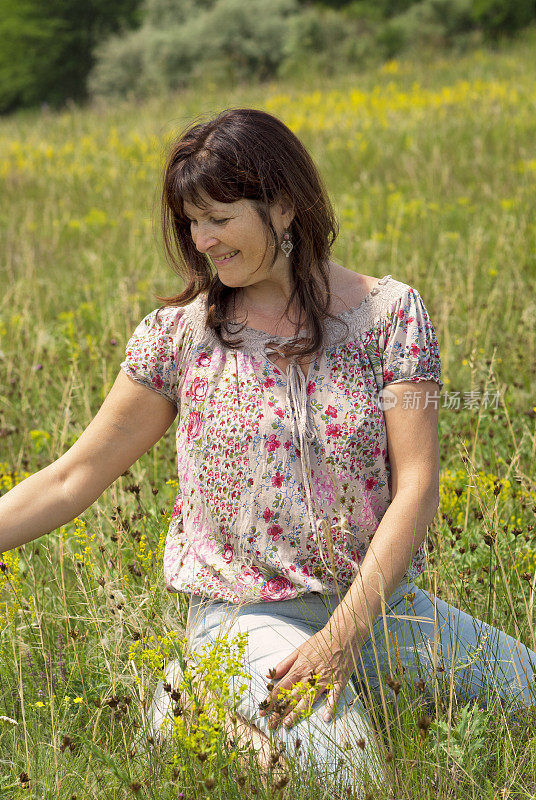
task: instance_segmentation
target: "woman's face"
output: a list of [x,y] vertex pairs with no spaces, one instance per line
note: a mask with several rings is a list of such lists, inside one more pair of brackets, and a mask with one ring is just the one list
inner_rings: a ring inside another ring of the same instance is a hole
[[[271,281],[276,280],[279,273],[288,275],[289,261],[278,245],[279,253],[273,268],[268,270],[273,257],[273,245],[266,246],[267,241],[265,230],[252,202],[246,199],[230,203],[215,201],[204,196],[209,205],[209,209],[203,210],[185,201],[183,210],[190,220],[190,230],[193,241],[198,251],[208,255],[216,268],[221,282],[230,287],[244,287],[259,283],[267,279]],[[293,215],[279,204],[274,204],[270,210],[272,222],[277,233],[279,242]],[[239,251],[229,259],[221,261],[220,256]]]

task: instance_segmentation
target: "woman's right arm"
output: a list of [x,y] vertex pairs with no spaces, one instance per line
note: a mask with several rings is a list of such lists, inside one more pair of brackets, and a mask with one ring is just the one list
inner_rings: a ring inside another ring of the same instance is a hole
[[121,370],[95,417],[70,449],[54,462],[26,479],[0,498],[0,554],[52,531],[72,520],[93,504],[108,487],[159,440],[171,425],[177,414],[177,408],[163,396],[132,379]]

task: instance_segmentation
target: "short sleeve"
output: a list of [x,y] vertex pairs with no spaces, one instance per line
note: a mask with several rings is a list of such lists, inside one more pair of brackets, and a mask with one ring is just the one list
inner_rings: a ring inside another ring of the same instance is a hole
[[158,309],[153,310],[137,325],[126,346],[124,359],[119,366],[128,376],[165,397],[179,409],[180,395],[178,388],[178,379],[183,341],[184,324],[182,318],[184,307],[164,308],[157,316]]
[[441,365],[437,337],[426,308],[417,290],[407,286],[401,297],[392,304],[388,315],[384,322],[380,345],[383,369],[383,385],[406,381],[416,382],[423,380],[435,380],[441,389],[444,385],[441,379]]

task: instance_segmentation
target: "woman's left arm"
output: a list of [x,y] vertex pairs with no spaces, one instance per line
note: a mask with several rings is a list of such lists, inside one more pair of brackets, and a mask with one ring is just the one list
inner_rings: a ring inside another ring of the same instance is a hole
[[[324,628],[297,649],[271,671],[272,681],[281,678],[271,694],[265,713],[270,713],[277,705],[275,699],[282,688],[289,690],[300,681],[305,684],[312,671],[320,676],[317,686],[317,696],[323,692],[328,682],[333,687],[327,701],[324,718],[330,719],[347,682],[356,668],[359,650],[370,634],[373,623],[382,610],[382,598],[387,600],[402,580],[436,513],[439,501],[438,384],[432,380],[388,384],[388,389],[394,396],[389,408],[384,408],[391,475],[391,501],[373,537],[356,578]],[[302,700],[284,721],[291,726],[306,705]]]
[[417,384],[405,382],[390,384],[388,388],[396,397],[396,403],[384,411],[392,482],[391,489],[392,500],[376,531],[361,565],[359,573],[342,601],[337,607],[328,624],[331,630],[344,640],[363,642],[370,634],[370,629],[381,611],[382,595],[387,601],[410,567],[415,552],[424,540],[428,528],[435,516],[439,503],[438,387],[435,381],[422,381]]

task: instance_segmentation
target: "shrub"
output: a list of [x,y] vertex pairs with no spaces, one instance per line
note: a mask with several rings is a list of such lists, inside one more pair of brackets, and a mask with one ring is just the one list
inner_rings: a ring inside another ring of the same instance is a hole
[[511,34],[523,27],[527,26],[536,16],[536,3],[532,0],[473,0],[472,17],[480,25],[489,38],[497,38],[503,34]]
[[130,94],[140,96],[144,95],[145,67],[145,55],[147,32],[145,27],[123,36],[112,36],[99,45],[95,53],[96,63],[88,78],[88,90],[90,94],[97,96],[124,96]]
[[[108,40],[98,50],[96,67],[90,77],[89,86],[94,96],[113,96],[130,91],[137,95],[144,95],[151,91],[176,89],[203,77],[216,66],[222,77],[237,80],[249,78],[263,79],[275,76],[282,59],[288,21],[297,13],[297,0],[219,0],[212,2],[205,0],[204,8],[196,5],[196,11],[188,14],[189,0],[174,4],[171,0],[147,0],[148,17],[140,30],[121,39],[117,37]],[[166,24],[155,26],[160,14]],[[180,20],[180,8],[185,16]]]
[[369,28],[365,23],[329,9],[311,7],[289,19],[283,49],[284,59],[278,69],[278,75],[283,78],[295,76],[299,74],[309,74],[313,68],[328,75],[350,63],[360,63],[371,54],[373,41]]
[[388,21],[382,26],[377,35],[377,42],[382,49],[386,57],[391,58],[403,49],[411,45],[440,46],[451,45],[458,35],[474,28],[474,21],[472,17],[472,0],[423,0],[409,8],[406,12],[395,17]]

